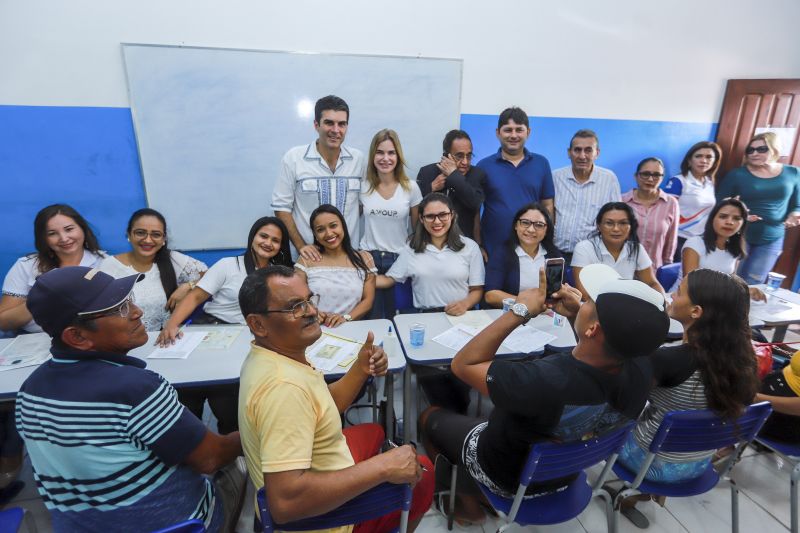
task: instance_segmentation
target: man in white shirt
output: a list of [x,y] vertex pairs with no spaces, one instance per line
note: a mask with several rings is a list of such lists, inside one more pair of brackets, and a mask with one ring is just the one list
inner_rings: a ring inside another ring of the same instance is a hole
[[552,172],[555,190],[555,244],[565,257],[568,265],[577,242],[586,239],[596,227],[595,219],[600,208],[606,203],[620,201],[621,193],[618,179],[613,171],[594,165],[595,161],[600,154],[599,141],[595,132],[587,129],[581,129],[573,135],[568,150],[571,166],[560,168]]
[[271,205],[276,215],[287,227],[292,244],[299,255],[311,261],[321,260],[319,252],[313,245],[314,241],[309,219],[312,211],[321,204],[331,204],[338,208],[344,216],[353,242],[358,242],[359,195],[365,168],[365,158],[359,150],[343,145],[349,121],[349,108],[346,102],[337,96],[329,95],[316,101],[314,126],[318,134],[318,139],[312,143],[291,148],[283,157],[279,176],[273,192]]

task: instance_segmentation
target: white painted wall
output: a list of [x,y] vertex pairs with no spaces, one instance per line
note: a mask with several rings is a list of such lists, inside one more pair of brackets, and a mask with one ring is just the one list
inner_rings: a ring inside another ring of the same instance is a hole
[[800,41],[797,28],[800,12],[799,0],[672,0],[657,2],[641,0],[542,0],[408,0],[402,1],[312,0],[137,0],[133,3],[103,0],[0,0],[0,105],[129,106],[119,43],[130,42],[285,50],[464,58],[462,113],[496,114],[510,103],[522,106],[530,115],[705,122],[717,121],[727,78],[800,78]]

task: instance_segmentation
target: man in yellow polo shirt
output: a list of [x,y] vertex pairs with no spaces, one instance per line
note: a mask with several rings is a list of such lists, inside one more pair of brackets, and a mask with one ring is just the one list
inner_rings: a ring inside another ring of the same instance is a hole
[[[373,334],[369,334],[351,369],[337,382],[327,385],[322,372],[313,368],[305,358],[305,352],[321,335],[316,305],[319,296],[312,294],[304,280],[287,267],[274,266],[251,273],[245,280],[239,294],[240,307],[255,340],[241,371],[239,406],[240,434],[250,477],[257,490],[265,486],[270,513],[276,522],[283,523],[321,514],[384,482],[415,484],[409,523],[411,531],[432,502],[433,468],[426,457],[418,457],[411,446],[403,446],[379,454],[384,437],[382,428],[375,424],[363,424],[342,430],[340,415],[352,402],[370,375],[379,376],[386,373],[388,361],[382,348],[373,346]],[[399,512],[357,525],[329,530],[361,533],[391,531],[399,522]]]

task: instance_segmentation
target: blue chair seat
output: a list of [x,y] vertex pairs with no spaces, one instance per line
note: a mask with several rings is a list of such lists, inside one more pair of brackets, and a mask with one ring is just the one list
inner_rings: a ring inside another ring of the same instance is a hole
[[[581,472],[576,479],[564,489],[525,500],[516,515],[516,522],[523,524],[549,525],[561,523],[579,515],[588,505],[593,495],[592,487],[588,483],[586,472]],[[493,493],[483,485],[479,484],[481,491],[496,510],[508,515],[514,500],[504,498]]]
[[759,435],[755,440],[760,443],[788,457],[800,457],[800,446],[785,443],[773,440]]
[[[645,480],[642,481],[638,488],[642,493],[646,493],[671,497],[684,497],[702,494],[712,489],[719,481],[719,476],[710,463],[707,469],[700,477],[681,482],[669,483],[662,483]],[[638,472],[632,471],[625,467],[618,461],[613,467],[614,472],[621,480],[631,483],[635,480]]]
[[22,523],[24,516],[24,510],[19,507],[15,507],[0,512],[0,533],[17,533]]

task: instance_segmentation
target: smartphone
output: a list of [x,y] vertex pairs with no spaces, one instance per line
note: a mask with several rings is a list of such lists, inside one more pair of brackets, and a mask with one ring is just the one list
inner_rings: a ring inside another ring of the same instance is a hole
[[554,258],[552,259],[547,259],[545,263],[546,288],[547,292],[547,298],[549,299],[553,293],[559,291],[563,282],[565,264],[565,260],[562,258]]

